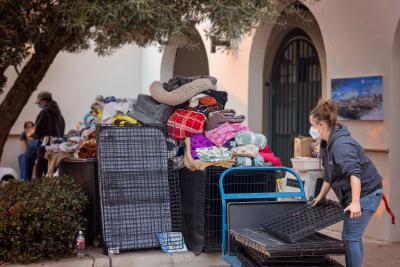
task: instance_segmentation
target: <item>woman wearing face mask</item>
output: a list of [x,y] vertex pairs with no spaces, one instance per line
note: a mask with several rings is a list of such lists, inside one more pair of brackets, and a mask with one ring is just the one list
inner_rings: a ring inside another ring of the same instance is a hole
[[50,92],[44,91],[39,93],[35,102],[39,107],[41,109],[36,119],[35,123],[36,127],[33,136],[38,141],[36,166],[35,177],[39,178],[47,173],[47,161],[45,157],[45,146],[49,145],[52,138],[64,137],[65,121],[62,115],[59,107],[56,101],[54,101]]
[[314,201],[313,206],[324,200],[331,187],[345,210],[345,217],[342,234],[342,238],[346,246],[346,267],[358,267],[362,265],[363,249],[362,236],[372,216],[378,207],[382,197],[382,178],[374,165],[370,160],[360,145],[351,136],[346,126],[342,125],[337,122],[337,104],[332,100],[325,100],[321,99],[315,108],[311,111],[309,119],[312,126],[310,130],[310,135],[314,138],[321,138],[320,155],[324,168],[324,182],[321,191]]

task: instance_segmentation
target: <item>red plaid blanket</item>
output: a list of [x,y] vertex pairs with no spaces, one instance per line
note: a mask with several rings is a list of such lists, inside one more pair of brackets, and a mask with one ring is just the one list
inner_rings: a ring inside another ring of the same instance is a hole
[[177,109],[171,116],[168,121],[167,126],[168,124],[168,133],[171,138],[178,139],[182,139],[186,137],[190,137],[193,133],[194,134],[202,133],[206,119],[206,117],[204,114],[192,111],[180,109]]

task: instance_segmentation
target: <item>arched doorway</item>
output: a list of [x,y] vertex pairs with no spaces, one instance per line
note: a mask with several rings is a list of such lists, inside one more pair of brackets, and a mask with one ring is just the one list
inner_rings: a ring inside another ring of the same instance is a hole
[[175,76],[188,76],[205,75],[209,75],[209,66],[207,54],[203,41],[200,35],[196,29],[197,41],[198,45],[194,47],[179,47],[173,44],[167,45],[164,51],[161,64],[161,71],[160,75],[162,81],[166,81],[171,78]]
[[295,136],[302,135],[308,135],[308,131],[310,126],[308,116],[309,112],[315,105],[322,94],[322,83],[320,61],[315,47],[309,36],[303,31],[299,29],[295,29],[286,34],[281,43],[275,56],[272,69],[270,87],[270,111],[269,130],[270,142],[272,150],[280,157],[285,165],[290,166],[290,158],[293,157],[293,142]]
[[205,75],[209,75],[209,70],[207,54],[203,43],[199,35],[199,45],[193,48],[181,47],[177,48],[176,52],[175,57],[173,72],[173,76],[186,76]]

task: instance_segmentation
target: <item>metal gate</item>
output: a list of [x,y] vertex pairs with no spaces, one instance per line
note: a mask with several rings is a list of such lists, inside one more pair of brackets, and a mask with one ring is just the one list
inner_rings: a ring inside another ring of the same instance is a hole
[[293,155],[293,147],[294,137],[300,135],[308,135],[308,131],[310,126],[308,116],[310,111],[316,104],[321,95],[321,79],[320,62],[315,47],[307,34],[300,30],[296,29],[287,34],[281,44],[275,57],[272,71],[271,82],[272,87],[270,91],[271,108],[270,129],[271,148],[282,160],[283,164],[287,166],[291,166],[290,159]]

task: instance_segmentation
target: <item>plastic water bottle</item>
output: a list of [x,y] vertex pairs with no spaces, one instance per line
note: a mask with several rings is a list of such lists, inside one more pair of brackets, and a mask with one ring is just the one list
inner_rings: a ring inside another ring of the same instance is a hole
[[79,231],[78,238],[77,236],[76,242],[77,256],[80,258],[85,257],[85,238],[82,231]]

